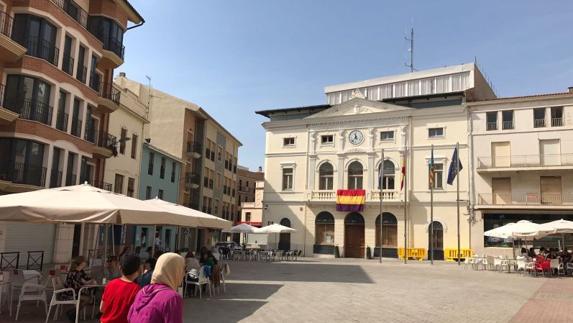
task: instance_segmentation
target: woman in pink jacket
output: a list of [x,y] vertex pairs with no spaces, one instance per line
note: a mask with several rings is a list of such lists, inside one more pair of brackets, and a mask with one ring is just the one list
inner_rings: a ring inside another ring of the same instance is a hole
[[134,323],[183,323],[183,318],[182,297],[177,291],[183,280],[185,272],[185,261],[183,257],[174,253],[165,253],[158,258],[155,269],[152,276],[151,283],[140,290],[136,295],[135,300],[128,313],[128,321]]

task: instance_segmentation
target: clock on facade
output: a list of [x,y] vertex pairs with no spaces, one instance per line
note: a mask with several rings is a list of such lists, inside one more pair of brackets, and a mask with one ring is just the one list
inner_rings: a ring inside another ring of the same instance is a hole
[[358,130],[352,130],[349,135],[349,139],[350,143],[354,145],[358,145],[362,143],[364,139],[364,136],[362,132]]

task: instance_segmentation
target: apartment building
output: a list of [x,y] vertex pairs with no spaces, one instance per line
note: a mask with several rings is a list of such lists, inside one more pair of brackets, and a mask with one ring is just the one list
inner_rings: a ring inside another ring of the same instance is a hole
[[[569,92],[519,97],[510,97],[487,101],[467,103],[470,113],[473,162],[473,180],[475,219],[472,232],[472,246],[481,253],[486,247],[489,254],[496,248],[510,246],[508,241],[484,237],[483,232],[510,222],[525,220],[541,223],[561,219],[573,220],[573,88],[569,88]],[[547,238],[535,244],[555,247],[558,243]],[[510,253],[512,249],[504,249]]]
[[[251,203],[255,202],[256,190],[264,187],[258,187],[257,183],[264,180],[264,173],[261,166],[257,171],[250,171],[248,167],[240,166],[239,164],[237,172],[237,187],[232,189],[236,192],[237,196],[236,201],[237,211],[237,215],[232,218],[235,223],[247,221],[252,225],[261,226],[261,219],[258,221],[245,220],[242,216],[242,203]],[[262,195],[261,200],[262,202]]]
[[245,201],[241,202],[241,214],[239,220],[242,223],[247,223],[259,227],[267,224],[263,222],[263,207],[264,187],[265,183],[264,180],[258,180],[253,183],[254,188],[253,190],[252,201]]
[[[495,95],[474,63],[452,66],[326,87],[327,104],[321,105],[260,111],[256,112],[270,119],[262,125],[266,129],[264,208],[263,222],[273,222],[295,228],[296,232],[281,235],[277,246],[283,249],[300,249],[307,255],[333,255],[336,246],[344,257],[365,257],[368,246],[377,255],[396,257],[398,247],[403,246],[406,238],[409,248],[428,248],[432,239],[436,259],[443,258],[443,249],[456,247],[456,188],[446,184],[447,172],[455,145],[459,143],[462,164],[469,160],[467,111],[465,105],[468,100],[493,99]],[[358,212],[336,211],[337,189],[365,189],[363,208]],[[429,167],[432,146],[434,148],[435,174],[433,178],[433,222],[431,226]],[[467,201],[469,197],[469,171],[460,175],[461,199]],[[462,244],[467,247],[469,243],[469,225],[466,214],[462,220]],[[401,187],[401,166],[406,168],[405,187]],[[378,171],[382,165],[384,171],[382,183],[378,183]],[[383,201],[382,215],[379,208],[381,197]]]
[[[97,185],[103,183],[106,160],[113,156],[115,142],[108,132],[111,113],[119,109],[119,93],[112,88],[113,70],[124,62],[123,37],[130,23],[141,24],[145,21],[127,0],[65,0],[28,1],[24,0],[2,0],[0,4],[0,72],[1,76],[0,97],[0,155],[5,156],[0,162],[0,190],[2,194],[90,182]],[[1,224],[3,249],[10,250],[17,246],[18,250],[45,250],[45,262],[69,260],[70,255],[80,254],[80,228],[68,225]],[[62,245],[60,249],[54,251],[54,245]],[[22,239],[33,235],[36,239]]]
[[[167,155],[181,161],[180,172],[178,179],[178,190],[177,203],[230,220],[236,212],[236,193],[238,149],[241,144],[236,138],[203,109],[197,105],[132,80],[123,74],[116,78],[115,82],[136,95],[141,102],[146,102],[149,111],[148,118],[150,122],[144,129],[144,141]],[[218,231],[206,229],[193,229],[186,232],[192,237],[184,237],[185,240],[194,241],[195,247],[209,244],[218,238]],[[165,157],[165,169],[169,170],[171,166]],[[144,162],[142,171],[147,170]]]

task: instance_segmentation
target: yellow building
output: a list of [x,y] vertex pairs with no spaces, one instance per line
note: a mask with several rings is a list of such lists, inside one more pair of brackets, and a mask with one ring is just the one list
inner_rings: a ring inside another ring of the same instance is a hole
[[[382,255],[395,258],[400,247],[429,249],[431,214],[430,207],[429,162],[433,145],[435,169],[433,197],[433,229],[434,259],[442,259],[444,249],[457,247],[457,224],[456,187],[446,184],[447,175],[455,145],[459,143],[461,164],[468,163],[468,113],[465,105],[468,100],[496,98],[474,63],[454,66],[326,87],[326,93],[329,104],[294,108],[267,110],[256,112],[271,119],[263,124],[266,131],[265,179],[263,223],[272,222],[296,228],[296,233],[281,235],[277,248],[303,250],[305,255],[334,255],[336,246],[341,255],[347,257],[365,257],[369,248],[375,257],[380,251],[380,231],[382,231]],[[363,212],[336,212],[337,189],[362,189],[366,191]],[[469,244],[469,228],[466,208],[469,197],[469,171],[463,170],[460,177],[461,221],[461,244],[467,248]],[[405,159],[406,185],[401,190],[401,170]],[[383,162],[382,192],[378,183],[378,170]],[[383,200],[382,228],[380,229],[380,196]]]

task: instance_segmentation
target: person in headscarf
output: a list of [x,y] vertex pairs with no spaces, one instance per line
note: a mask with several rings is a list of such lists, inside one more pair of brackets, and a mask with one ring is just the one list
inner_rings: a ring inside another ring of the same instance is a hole
[[182,297],[177,291],[183,280],[185,273],[185,259],[181,256],[175,253],[164,253],[158,259],[151,280],[151,284],[146,286],[139,291],[128,313],[128,321],[134,323],[183,323],[183,318]]

